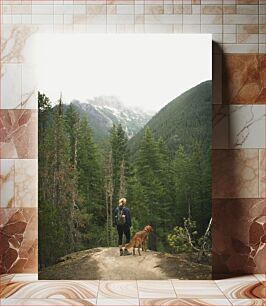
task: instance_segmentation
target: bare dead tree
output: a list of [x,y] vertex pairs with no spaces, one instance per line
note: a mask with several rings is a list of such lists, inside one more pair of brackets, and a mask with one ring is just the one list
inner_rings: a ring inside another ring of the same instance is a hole
[[187,238],[187,240],[193,251],[197,252],[197,261],[200,262],[202,258],[203,255],[207,253],[208,250],[206,248],[208,236],[210,232],[212,223],[212,218],[210,218],[208,225],[204,234],[201,238],[200,244],[199,246],[195,246],[195,243],[193,243],[193,238],[192,240],[191,234],[187,226],[186,222],[184,222],[184,228],[186,232]]
[[114,190],[113,185],[113,166],[112,155],[112,151],[111,149],[108,155],[106,168],[105,185],[105,189],[106,209],[106,232],[107,244],[109,247],[112,243],[113,239],[112,231],[113,209],[113,194]]
[[125,197],[126,195],[126,190],[125,173],[125,163],[124,159],[123,159],[120,166],[120,182],[119,197],[120,199]]
[[202,240],[199,252],[198,253],[198,259],[197,257],[198,262],[200,262],[202,258],[202,257],[207,251],[206,246],[208,237],[210,233],[212,222],[212,217],[211,217],[208,225],[204,235],[202,239]]

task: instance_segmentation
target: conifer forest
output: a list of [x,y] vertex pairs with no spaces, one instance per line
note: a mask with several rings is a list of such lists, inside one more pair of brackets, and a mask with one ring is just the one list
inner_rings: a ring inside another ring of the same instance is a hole
[[154,230],[149,237],[148,248],[155,251],[175,254],[184,253],[191,254],[192,259],[199,262],[209,262],[211,241],[211,81],[206,81],[189,90],[168,104],[151,118],[133,137],[129,137],[125,128],[119,123],[112,124],[105,137],[98,138],[89,118],[77,110],[75,106],[62,98],[55,102],[43,93],[38,94],[39,127],[38,132],[39,161],[39,269],[55,264],[60,257],[75,252],[100,247],[117,247],[117,234],[113,222],[113,214],[120,198],[125,197],[131,213],[133,234],[149,224]]

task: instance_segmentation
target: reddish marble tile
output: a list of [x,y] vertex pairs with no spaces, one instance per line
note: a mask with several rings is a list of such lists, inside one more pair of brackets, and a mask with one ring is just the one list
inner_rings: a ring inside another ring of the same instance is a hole
[[258,103],[263,104],[265,103],[264,94],[265,89],[264,82],[264,56],[256,54],[225,54],[223,60],[223,104],[253,104]]
[[238,150],[213,150],[212,155],[212,178],[213,182],[212,187],[213,198],[258,198],[259,176],[258,170],[259,158],[259,153],[257,149],[240,149]]
[[0,157],[4,159],[11,158],[29,159],[37,157],[37,111],[33,110],[8,110],[0,109]]
[[28,208],[18,209],[14,208],[10,209],[1,208],[0,211],[0,238],[1,242],[0,249],[0,261],[1,265],[0,273],[35,273],[38,271],[37,256],[37,215],[37,208]]
[[213,253],[213,274],[215,279],[221,274],[229,276],[236,274],[264,273],[266,267],[265,263],[266,249],[266,212],[264,199],[227,199],[219,200],[213,200],[213,225],[212,229]]

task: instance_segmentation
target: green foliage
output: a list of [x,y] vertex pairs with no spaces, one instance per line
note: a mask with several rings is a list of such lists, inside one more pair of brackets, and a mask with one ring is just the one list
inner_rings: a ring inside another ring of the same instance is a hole
[[192,245],[196,245],[196,243],[198,235],[196,224],[196,222],[190,219],[185,219],[184,217],[184,226],[177,226],[173,229],[172,233],[168,234],[167,239],[170,246],[172,250],[176,253],[192,252],[194,251]]
[[202,255],[209,255],[211,248],[211,241],[210,228],[208,227],[203,235],[200,235],[197,230],[197,223],[189,218],[188,219],[184,218],[183,226],[178,226],[174,227],[174,228],[170,234],[168,234],[167,239],[169,245],[172,251],[176,253],[198,253],[198,261],[202,260]]

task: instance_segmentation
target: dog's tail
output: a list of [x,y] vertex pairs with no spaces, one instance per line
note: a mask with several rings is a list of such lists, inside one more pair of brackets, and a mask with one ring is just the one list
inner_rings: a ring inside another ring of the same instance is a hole
[[140,246],[141,246],[142,240],[140,238],[136,238],[134,239],[133,239],[127,244],[124,246],[127,248],[135,247],[136,248]]

